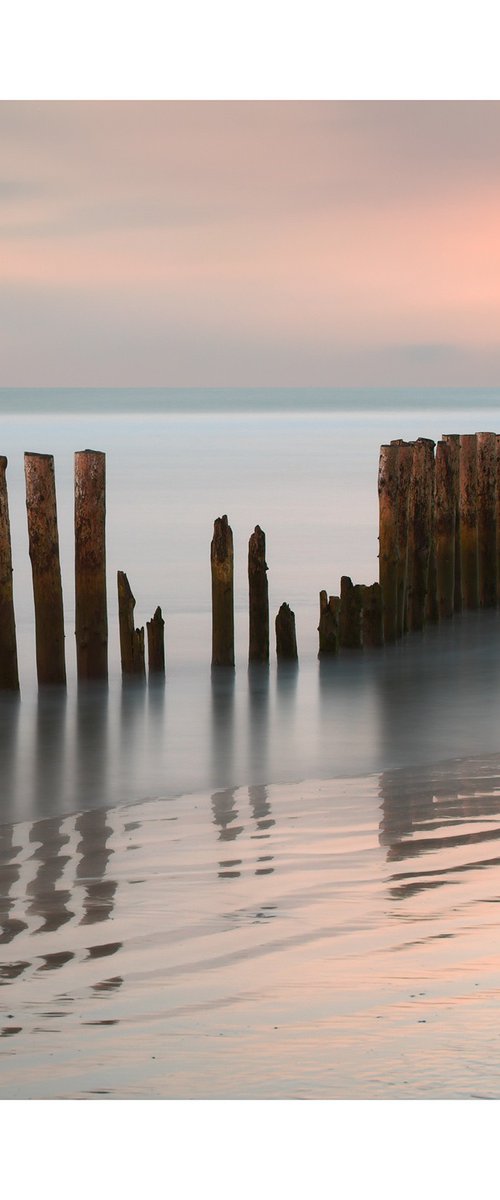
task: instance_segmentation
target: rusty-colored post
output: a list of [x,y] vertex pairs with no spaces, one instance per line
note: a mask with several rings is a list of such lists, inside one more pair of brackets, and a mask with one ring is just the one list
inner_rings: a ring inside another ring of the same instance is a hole
[[413,456],[414,441],[406,442],[402,439],[395,439],[390,443],[399,447],[398,459],[397,506],[397,541],[398,553],[397,576],[397,638],[401,637],[407,631],[408,541],[408,515],[409,493]]
[[164,631],[165,622],[162,616],[162,608],[158,606],[151,620],[147,622],[148,662],[149,674],[165,675]]
[[108,667],[108,638],[105,541],[105,454],[97,451],[86,450],[75,453],[75,589],[77,669],[79,679],[107,679]]
[[321,590],[320,595],[320,616],[318,629],[319,635],[319,650],[318,657],[329,654],[337,654],[339,647],[339,633],[340,597],[328,596],[326,590]]
[[477,529],[477,439],[475,434],[460,435],[460,514],[462,588],[463,606],[466,610],[478,608],[478,552]]
[[212,666],[234,666],[234,609],[233,586],[233,536],[226,514],[214,521],[214,533],[211,545],[212,607]]
[[440,440],[436,447],[435,474],[435,521],[437,600],[439,620],[452,617],[454,610],[455,572],[455,528],[457,501],[455,485],[456,483],[453,460],[453,446],[445,440]]
[[342,576],[341,580],[340,597],[340,621],[339,642],[340,648],[362,649],[362,617],[363,595],[363,585],[353,585],[351,577]]
[[295,624],[295,615],[287,603],[284,602],[280,607],[275,620],[276,644],[276,651],[278,660],[285,660],[296,661],[298,657]]
[[398,539],[398,483],[399,445],[395,443],[390,445],[382,445],[380,449],[378,480],[379,512],[379,581],[382,589],[384,606],[384,635],[386,643],[395,641],[398,635],[398,570],[399,562]]
[[479,607],[484,608],[496,607],[497,581],[496,542],[497,462],[496,433],[480,432],[476,434],[477,440],[477,526],[478,548],[478,579]]
[[265,534],[257,524],[249,540],[248,559],[249,601],[249,662],[269,662],[269,608]]
[[31,561],[34,599],[37,673],[39,684],[66,684],[63,601],[59,549],[54,462],[53,455],[26,452],[24,456],[29,552]]
[[432,506],[434,474],[434,443],[431,439],[419,438],[415,441],[409,493],[408,528],[408,599],[407,603],[408,627],[410,631],[423,629],[425,621],[429,575],[429,565],[432,531]]
[[376,582],[371,585],[364,585],[362,595],[362,641],[364,647],[368,648],[384,646],[383,624],[383,614],[382,591],[380,584]]
[[134,624],[134,611],[136,602],[131,590],[127,575],[121,571],[117,571],[120,645],[122,674],[127,675],[145,675],[144,640],[144,627],[135,629]]
[[460,516],[460,434],[443,434],[442,440],[449,445],[449,459],[451,467],[453,480],[453,492],[455,499],[455,536],[454,569],[455,573],[454,592],[454,611],[458,613],[462,611],[461,551]]
[[4,456],[0,456],[0,689],[19,691],[19,685],[16,634],[13,595],[11,542],[6,471],[8,459]]

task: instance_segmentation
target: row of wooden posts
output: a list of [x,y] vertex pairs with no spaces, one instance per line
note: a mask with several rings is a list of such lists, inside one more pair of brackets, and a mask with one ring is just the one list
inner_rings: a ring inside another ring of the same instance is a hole
[[[375,647],[398,640],[405,632],[422,629],[425,623],[443,620],[464,609],[495,607],[500,601],[500,436],[494,433],[444,435],[437,445],[430,439],[396,440],[381,447],[378,480],[379,508],[379,581],[370,585],[353,584],[348,575],[341,578],[340,597],[320,592],[319,655],[331,655],[343,648]],[[105,522],[105,454],[85,449],[75,454],[75,626],[78,679],[106,679],[108,671]],[[39,684],[66,684],[63,607],[53,455],[25,453],[25,469],[29,548],[33,577],[37,673]],[[212,601],[212,666],[234,667],[233,535],[226,516],[215,519],[211,553]],[[5,457],[0,457],[0,689],[19,690],[10,531]],[[269,609],[265,533],[256,525],[248,546],[249,612],[249,662],[269,663]],[[145,675],[145,629],[134,629],[135,600],[125,572],[117,572],[121,662],[123,675]],[[295,617],[288,604],[282,603],[275,621],[277,660],[297,660]],[[160,606],[147,624],[148,664],[150,676],[165,674],[164,622]]]
[[[78,680],[108,679],[108,640],[105,521],[105,453],[87,450],[75,453],[75,626]],[[66,684],[64,619],[58,531],[54,462],[53,455],[27,452],[24,457],[29,548],[33,581],[37,675],[39,684]],[[212,666],[234,666],[233,537],[226,515],[215,520],[211,552],[212,596]],[[0,457],[0,689],[19,691],[17,647],[12,575],[12,557],[5,455]],[[258,525],[250,538],[248,559],[250,627],[249,661],[269,662],[269,614],[265,536]],[[126,573],[117,571],[121,668],[124,675],[145,676],[145,649],[144,628],[134,628],[135,601]],[[146,624],[149,675],[165,674],[164,622],[160,606]],[[294,613],[283,603],[276,618],[276,647],[278,659],[297,659]]]

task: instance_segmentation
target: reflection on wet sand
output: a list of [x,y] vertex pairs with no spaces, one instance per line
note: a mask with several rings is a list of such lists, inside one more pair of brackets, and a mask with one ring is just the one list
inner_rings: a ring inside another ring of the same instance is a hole
[[70,855],[61,854],[61,849],[69,843],[69,834],[62,831],[63,822],[61,818],[48,818],[33,822],[29,835],[29,841],[38,845],[31,858],[39,864],[35,877],[27,884],[27,895],[31,897],[27,912],[42,918],[42,924],[37,928],[36,933],[53,932],[69,921],[74,914],[68,906],[71,899],[70,889],[57,888],[57,884],[64,872],[66,864],[70,861]]
[[500,856],[475,849],[472,854],[468,848],[494,848],[500,840],[500,764],[496,758],[475,763],[471,760],[446,764],[440,768],[419,768],[384,772],[380,777],[380,795],[382,802],[382,816],[379,835],[380,844],[386,848],[388,863],[411,863],[411,869],[393,872],[390,877],[392,898],[401,898],[429,888],[436,888],[464,873],[499,864]]
[[[11,894],[20,878],[21,870],[21,862],[16,860],[22,849],[21,845],[15,844],[14,839],[19,834],[14,825],[2,825],[0,829],[0,945],[8,944],[23,930],[27,928],[27,923],[22,919],[10,915],[16,904],[16,895]],[[5,964],[1,964],[0,969],[0,978],[4,976]]]
[[82,837],[77,847],[80,858],[77,866],[75,883],[83,885],[85,892],[83,903],[84,912],[80,924],[93,924],[107,919],[112,915],[117,884],[115,880],[105,878],[106,869],[113,850],[107,846],[107,840],[113,831],[111,825],[107,824],[107,810],[97,809],[80,813],[75,822],[75,828]]

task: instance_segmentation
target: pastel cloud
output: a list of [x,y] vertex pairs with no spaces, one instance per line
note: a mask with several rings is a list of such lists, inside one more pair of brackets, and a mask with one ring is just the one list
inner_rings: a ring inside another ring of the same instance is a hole
[[0,347],[5,385],[180,385],[497,383],[500,371],[500,103],[111,103],[4,103],[0,103]]

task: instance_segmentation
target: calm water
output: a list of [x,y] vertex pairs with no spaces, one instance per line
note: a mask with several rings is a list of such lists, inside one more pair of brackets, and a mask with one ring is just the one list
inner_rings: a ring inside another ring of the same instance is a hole
[[[1,827],[0,910],[1,1027],[0,1095],[7,1096],[467,1096],[500,1094],[494,1013],[499,980],[492,949],[497,938],[499,800],[500,614],[469,614],[384,650],[317,663],[318,591],[338,592],[341,573],[366,584],[377,578],[377,472],[379,444],[392,438],[500,428],[496,392],[444,392],[94,393],[0,392],[1,452],[7,454],[22,699],[0,698]],[[73,452],[86,446],[107,451],[110,688],[76,688],[73,625]],[[68,694],[36,691],[32,597],[24,501],[23,450],[51,451],[55,456],[69,673]],[[247,543],[256,522],[266,531],[271,613],[286,599],[296,613],[300,668],[247,670]],[[142,625],[160,603],[166,620],[167,677],[165,687],[121,686],[116,599],[116,569],[126,570],[137,601],[136,621]],[[210,543],[214,518],[226,511],[235,535],[237,673],[210,673]]]

